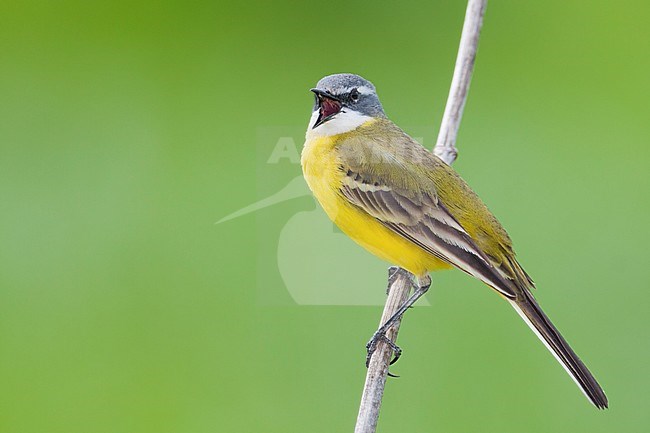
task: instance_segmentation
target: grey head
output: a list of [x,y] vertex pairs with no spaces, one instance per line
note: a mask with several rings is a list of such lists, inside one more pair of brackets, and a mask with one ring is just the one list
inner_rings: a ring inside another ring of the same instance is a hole
[[319,115],[312,128],[315,128],[334,118],[341,112],[352,111],[368,117],[386,117],[376,92],[375,86],[369,81],[357,75],[346,73],[325,76],[311,90],[315,95],[314,112],[320,111]]

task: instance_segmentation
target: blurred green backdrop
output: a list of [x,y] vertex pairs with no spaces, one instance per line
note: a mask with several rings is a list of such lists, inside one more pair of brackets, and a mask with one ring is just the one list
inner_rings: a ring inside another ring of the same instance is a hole
[[[400,125],[429,125],[429,146],[444,109],[466,2],[244,2],[3,1],[0,9],[0,431],[9,433],[226,432],[351,432],[364,376],[364,345],[378,323],[380,306],[298,306],[287,294],[268,243],[294,214],[318,209],[306,195],[221,224],[217,220],[284,187],[301,169],[286,159],[271,168],[263,164],[272,149],[257,134],[265,128],[284,128],[299,141],[313,102],[308,90],[324,74],[353,71],[375,81],[388,114]],[[524,265],[536,280],[540,302],[603,385],[612,403],[610,411],[597,412],[510,308],[480,284],[456,271],[435,275],[428,306],[408,313],[399,341],[406,353],[394,371],[403,377],[389,382],[380,421],[380,432],[640,432],[649,430],[650,345],[649,186],[650,5],[642,1],[565,1],[529,2],[490,1],[472,86],[459,139],[460,157],[455,166],[508,228]],[[385,264],[369,258],[342,271],[362,275],[379,294],[385,289]],[[329,251],[333,264],[340,252]]]

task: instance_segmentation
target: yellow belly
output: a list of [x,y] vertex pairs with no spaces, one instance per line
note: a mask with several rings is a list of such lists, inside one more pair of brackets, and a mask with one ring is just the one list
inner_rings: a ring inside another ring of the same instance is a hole
[[336,143],[336,136],[308,139],[303,150],[302,159],[303,174],[311,190],[331,220],[346,234],[356,242],[375,255],[390,263],[401,267],[418,276],[424,275],[429,271],[452,268],[446,263],[441,261],[416,245],[387,228],[374,218],[350,203],[339,192],[344,173],[339,169],[340,164],[335,147]]

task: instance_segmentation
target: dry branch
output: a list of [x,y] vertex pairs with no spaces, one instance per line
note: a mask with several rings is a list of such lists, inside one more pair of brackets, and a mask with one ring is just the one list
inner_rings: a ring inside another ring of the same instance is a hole
[[[453,78],[434,153],[448,164],[453,163],[457,156],[456,139],[471,79],[478,42],[487,0],[469,0],[466,12]],[[369,364],[355,429],[355,433],[375,433],[389,365],[392,355],[392,349],[384,342],[380,342]],[[411,288],[411,275],[406,272],[400,272],[389,287],[389,292],[379,326],[386,322],[408,298]],[[387,332],[387,337],[396,342],[401,320],[395,323]]]

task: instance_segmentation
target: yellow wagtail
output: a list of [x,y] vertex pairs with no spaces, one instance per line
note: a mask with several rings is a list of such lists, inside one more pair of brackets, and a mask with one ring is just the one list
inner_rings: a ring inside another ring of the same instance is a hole
[[[340,229],[360,245],[379,257],[408,271],[417,277],[415,292],[396,314],[376,332],[369,344],[369,358],[379,340],[386,340],[385,332],[394,321],[427,290],[431,283],[428,272],[455,267],[485,283],[510,303],[561,364],[593,404],[600,409],[608,406],[606,395],[593,376],[543,312],[531,293],[534,283],[517,261],[510,237],[482,201],[453,169],[414,140],[387,118],[372,83],[354,74],[336,74],[321,79],[311,91],[315,93],[315,102],[302,155],[303,174],[310,188],[327,214]],[[398,358],[400,349],[389,341]]]

